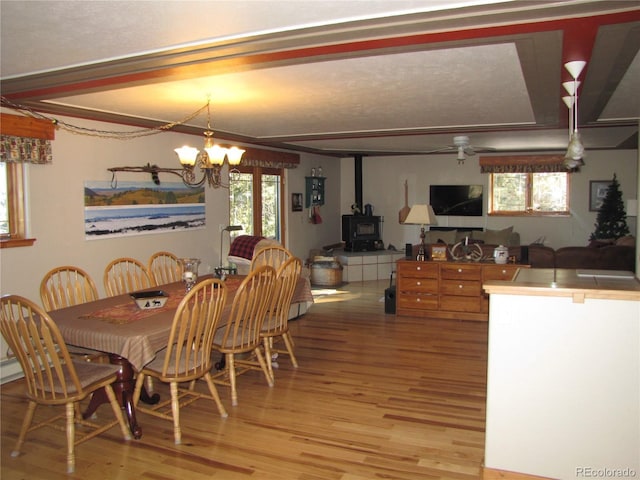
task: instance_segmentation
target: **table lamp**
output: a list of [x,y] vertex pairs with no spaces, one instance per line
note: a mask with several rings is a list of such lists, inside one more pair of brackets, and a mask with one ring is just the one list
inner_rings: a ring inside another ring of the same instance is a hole
[[244,228],[240,225],[230,225],[220,230],[222,231],[221,232],[220,251],[220,263],[219,267],[223,266],[222,258],[223,260],[223,238],[224,232],[240,231]]
[[416,259],[420,261],[425,261],[425,245],[424,241],[425,237],[425,225],[436,225],[437,222],[435,214],[431,205],[421,204],[414,204],[411,208],[403,224],[421,224],[420,243],[419,251]]

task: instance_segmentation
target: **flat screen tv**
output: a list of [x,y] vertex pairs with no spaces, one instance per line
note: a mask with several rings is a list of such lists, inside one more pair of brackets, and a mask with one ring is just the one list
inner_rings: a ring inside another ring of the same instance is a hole
[[473,216],[482,216],[483,212],[483,185],[430,185],[430,203],[436,215]]

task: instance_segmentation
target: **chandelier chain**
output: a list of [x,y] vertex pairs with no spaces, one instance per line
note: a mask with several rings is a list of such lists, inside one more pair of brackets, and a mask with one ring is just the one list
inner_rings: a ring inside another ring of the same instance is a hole
[[30,107],[14,103],[5,97],[1,96],[1,105],[11,109],[20,111],[31,117],[43,120],[49,121],[57,127],[68,131],[75,134],[122,140],[126,140],[159,134],[172,129],[177,126],[182,125],[200,115],[206,108],[209,112],[209,102],[191,114],[180,120],[167,123],[156,127],[144,128],[128,131],[115,131],[92,129],[71,124],[58,119],[49,117],[34,110]]

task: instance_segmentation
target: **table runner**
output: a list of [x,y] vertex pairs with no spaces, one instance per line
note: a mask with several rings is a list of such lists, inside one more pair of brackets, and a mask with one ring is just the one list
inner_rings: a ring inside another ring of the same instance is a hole
[[[162,290],[167,294],[168,298],[164,306],[152,309],[140,309],[132,298],[130,301],[113,306],[107,307],[82,315],[81,318],[88,318],[97,319],[109,323],[117,325],[126,324],[140,320],[166,311],[175,310],[186,294],[183,283],[179,282],[163,286]],[[229,277],[224,281],[230,293],[238,288],[243,278],[233,278]]]

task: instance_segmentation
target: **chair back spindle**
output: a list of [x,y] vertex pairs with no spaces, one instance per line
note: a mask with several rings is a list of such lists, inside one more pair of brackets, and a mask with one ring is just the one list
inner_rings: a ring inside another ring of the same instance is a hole
[[133,258],[126,257],[116,259],[109,263],[105,269],[103,279],[105,289],[108,296],[115,296],[147,288],[152,287],[153,283],[150,275],[145,265]]
[[98,295],[97,288],[93,280],[86,271],[78,267],[72,266],[60,266],[49,271],[43,278],[40,285],[40,294],[43,307],[47,311],[63,308],[84,303],[98,299]]
[[175,254],[165,251],[158,251],[151,256],[148,263],[148,269],[153,281],[156,286],[176,282],[182,280],[182,268],[178,258]]
[[270,265],[276,270],[287,260],[293,256],[291,252],[283,246],[277,245],[272,245],[260,249],[255,253],[251,261],[250,271],[259,266],[266,265]]

